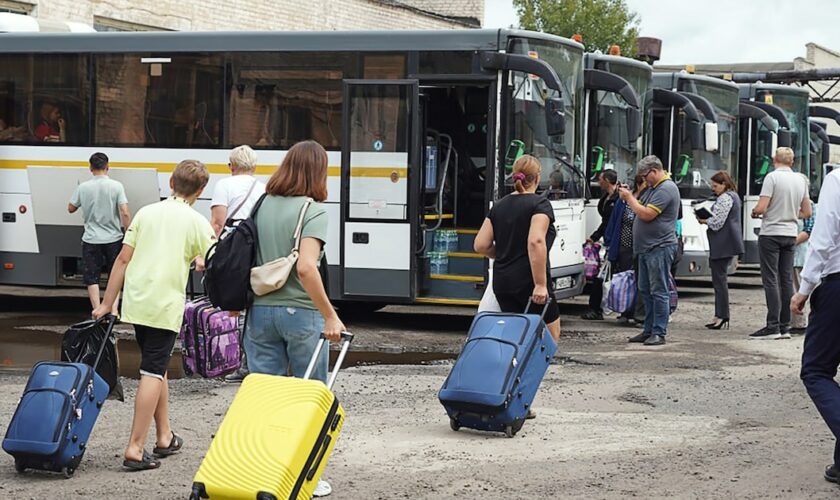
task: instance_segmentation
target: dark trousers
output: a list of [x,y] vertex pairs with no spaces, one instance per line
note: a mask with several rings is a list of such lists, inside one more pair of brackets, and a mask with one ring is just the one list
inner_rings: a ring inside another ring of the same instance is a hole
[[789,304],[793,291],[792,280],[795,237],[771,236],[759,236],[759,247],[761,276],[765,294],[767,309],[766,327],[775,330],[786,329],[790,328],[791,314]]
[[840,292],[840,281],[826,281],[815,290],[811,298],[811,312],[804,342],[801,371],[800,376],[814,404],[836,439],[834,454],[834,464],[840,465],[840,387],[835,380],[840,362],[840,322],[840,309],[835,302]]
[[732,260],[732,256],[718,259],[710,259],[710,267],[715,297],[715,317],[722,319],[730,319],[729,304],[729,296],[727,276],[727,270]]
[[[603,298],[603,280],[597,277],[592,280],[589,301],[589,308],[594,311],[603,312],[602,306]],[[615,262],[611,262],[611,271],[613,274],[633,269],[633,258],[632,249],[621,248],[619,252],[619,259]]]

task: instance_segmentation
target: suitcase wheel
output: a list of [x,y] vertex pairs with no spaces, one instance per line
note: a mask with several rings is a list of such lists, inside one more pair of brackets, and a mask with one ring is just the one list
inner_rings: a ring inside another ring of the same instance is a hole
[[68,466],[63,468],[62,471],[66,480],[72,478],[75,472],[75,468],[73,467]]
[[459,431],[460,427],[461,427],[458,421],[454,418],[450,417],[450,426],[453,431]]
[[19,459],[15,459],[15,469],[18,473],[22,473],[26,471],[26,466],[23,460]]
[[515,437],[516,431],[513,427],[512,425],[507,425],[505,428],[505,433],[506,437],[511,438]]

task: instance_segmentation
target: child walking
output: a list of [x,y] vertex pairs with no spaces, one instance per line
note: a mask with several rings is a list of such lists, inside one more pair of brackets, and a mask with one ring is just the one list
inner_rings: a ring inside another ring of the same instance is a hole
[[[93,311],[93,317],[98,318],[111,312],[118,293],[123,288],[122,321],[134,325],[137,342],[141,352],[140,379],[135,400],[134,414],[129,442],[124,454],[123,466],[130,470],[154,469],[160,467],[160,459],[179,451],[184,440],[171,429],[168,410],[168,389],[167,368],[183,316],[186,284],[191,263],[196,260],[198,269],[203,268],[203,256],[211,245],[215,234],[208,220],[191,208],[209,180],[209,174],[205,164],[195,160],[185,160],[178,164],[170,179],[171,198],[141,208],[126,232],[122,249],[113,267],[102,304]],[[145,450],[146,437],[154,418],[156,439],[152,455]]]

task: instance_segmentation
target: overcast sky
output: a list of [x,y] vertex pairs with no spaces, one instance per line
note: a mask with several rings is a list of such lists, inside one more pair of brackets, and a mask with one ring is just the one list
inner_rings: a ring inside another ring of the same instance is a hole
[[[840,52],[840,0],[626,0],[630,9],[638,13],[641,19],[640,35],[663,39],[661,64],[689,64],[741,62],[770,62],[791,61],[796,57],[805,57],[805,44],[812,41]],[[518,19],[511,0],[486,0],[485,15],[485,26],[490,28],[517,26]]]

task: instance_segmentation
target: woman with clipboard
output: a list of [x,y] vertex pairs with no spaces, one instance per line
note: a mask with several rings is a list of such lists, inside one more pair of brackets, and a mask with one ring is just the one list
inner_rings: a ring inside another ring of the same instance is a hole
[[706,224],[710,250],[710,265],[715,296],[715,315],[713,321],[705,326],[710,329],[717,330],[724,328],[729,328],[729,296],[727,278],[727,270],[732,259],[743,254],[744,248],[741,231],[741,201],[737,193],[737,189],[729,174],[724,171],[719,171],[711,177],[712,189],[717,198],[710,211],[704,208],[694,210],[698,220],[701,224]]

